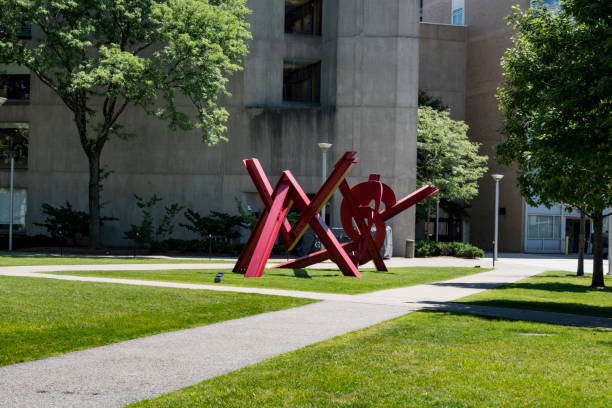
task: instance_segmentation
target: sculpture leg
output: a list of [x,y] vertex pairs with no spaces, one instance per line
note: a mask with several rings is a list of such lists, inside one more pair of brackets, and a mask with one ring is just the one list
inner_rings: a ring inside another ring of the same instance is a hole
[[245,273],[252,258],[257,244],[259,242],[264,225],[269,213],[267,209],[265,209],[260,216],[253,231],[252,232],[240,255],[234,268],[233,267],[233,272],[238,273]]
[[279,187],[275,196],[271,207],[267,216],[254,250],[246,272],[245,277],[261,277],[267,261],[269,257],[278,234],[284,220],[289,207],[286,201],[287,195],[290,187],[290,183],[282,183]]

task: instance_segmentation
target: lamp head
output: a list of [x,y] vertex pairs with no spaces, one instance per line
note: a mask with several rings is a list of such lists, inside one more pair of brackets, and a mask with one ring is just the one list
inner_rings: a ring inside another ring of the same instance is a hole
[[7,100],[6,98],[2,97],[0,97],[0,106],[4,104]]
[[320,142],[322,143],[318,143],[318,147],[324,151],[325,151],[332,147],[332,144],[324,142]]
[[504,175],[500,174],[492,174],[491,177],[496,181],[501,181],[499,180],[503,179]]

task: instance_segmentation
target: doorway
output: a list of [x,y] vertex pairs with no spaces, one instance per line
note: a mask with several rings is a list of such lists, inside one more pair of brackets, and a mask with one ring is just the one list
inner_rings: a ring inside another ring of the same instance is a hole
[[[571,253],[578,253],[579,245],[580,223],[580,218],[566,218],[566,236],[569,237],[568,252]],[[585,225],[585,253],[589,252],[588,251],[588,247],[590,240],[590,221],[591,220],[587,219]]]

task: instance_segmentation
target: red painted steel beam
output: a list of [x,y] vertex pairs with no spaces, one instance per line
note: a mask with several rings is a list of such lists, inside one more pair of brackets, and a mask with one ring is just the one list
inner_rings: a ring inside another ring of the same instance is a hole
[[403,199],[396,203],[392,208],[381,211],[380,215],[385,222],[396,215],[412,206],[421,201],[431,196],[439,191],[437,188],[427,185],[423,187],[407,196]]
[[273,247],[274,243],[288,211],[289,207],[287,201],[287,197],[291,186],[287,181],[279,184],[277,189],[274,193],[273,201],[269,212],[265,218],[265,221],[253,252],[246,272],[244,277],[260,277],[262,274]]

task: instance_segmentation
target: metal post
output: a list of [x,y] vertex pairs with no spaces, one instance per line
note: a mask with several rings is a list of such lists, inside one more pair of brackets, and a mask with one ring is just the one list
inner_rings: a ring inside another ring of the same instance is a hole
[[9,251],[12,251],[13,247],[13,216],[14,208],[13,210],[14,202],[14,159],[12,151],[11,153],[10,176],[10,194],[9,217]]
[[612,275],[612,258],[612,246],[612,215],[608,215],[608,275]]
[[499,208],[499,182],[504,176],[500,174],[493,174],[492,177],[496,182],[495,189],[495,213],[494,217],[495,221],[494,230],[494,245],[493,262],[498,261],[498,240]]
[[439,240],[439,201],[436,201],[436,220],[435,237],[435,241],[438,242]]
[[[318,143],[319,148],[322,150],[322,170],[321,183],[324,184],[326,180],[327,174],[327,150],[333,145],[329,143],[321,142],[323,143]],[[324,204],[321,210],[321,217],[323,221],[324,222],[325,222],[326,206]]]

